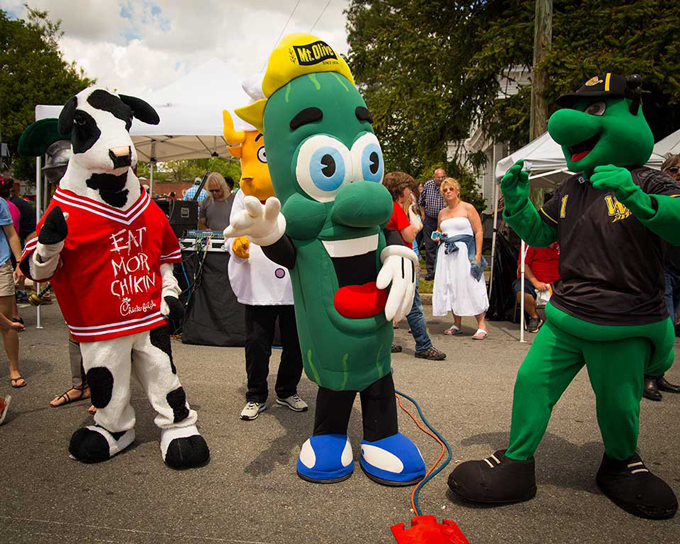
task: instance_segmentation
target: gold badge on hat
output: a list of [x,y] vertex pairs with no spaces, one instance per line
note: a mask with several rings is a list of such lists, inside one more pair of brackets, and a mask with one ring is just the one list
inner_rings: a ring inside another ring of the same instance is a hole
[[593,86],[603,82],[602,81],[598,76],[595,76],[593,77],[585,83],[585,86]]

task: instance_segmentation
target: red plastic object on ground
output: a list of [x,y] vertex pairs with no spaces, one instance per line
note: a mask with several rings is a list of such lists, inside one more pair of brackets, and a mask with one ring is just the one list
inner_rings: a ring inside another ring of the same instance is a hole
[[418,516],[411,518],[412,526],[406,530],[404,523],[397,524],[391,527],[392,532],[395,537],[398,544],[470,544],[455,522],[447,519],[443,519],[442,524],[438,523],[435,516],[428,515],[424,516]]

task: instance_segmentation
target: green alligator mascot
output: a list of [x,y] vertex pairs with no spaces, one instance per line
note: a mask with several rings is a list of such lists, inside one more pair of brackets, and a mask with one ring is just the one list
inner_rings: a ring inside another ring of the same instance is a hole
[[347,428],[356,392],[360,393],[364,430],[360,466],[371,479],[386,485],[412,485],[425,475],[424,461],[415,445],[398,431],[394,383],[391,371],[390,349],[393,339],[392,318],[401,319],[411,308],[417,276],[416,255],[402,244],[387,245],[382,230],[392,216],[391,196],[381,183],[384,169],[382,153],[372,128],[369,110],[355,86],[347,64],[330,46],[312,35],[295,34],[285,37],[271,55],[261,84],[264,98],[236,111],[237,115],[263,132],[268,164],[276,197],[268,198],[264,204],[253,197],[246,197],[245,210],[231,220],[229,236],[246,235],[263,249],[268,258],[291,270],[295,310],[306,376],[319,385],[313,436],[302,446],[297,465],[298,476],[311,482],[330,483],[343,480],[352,475],[354,463]]
[[449,488],[464,499],[481,503],[498,504],[530,500],[536,493],[534,454],[548,425],[553,405],[585,364],[596,399],[597,418],[606,450],[595,481],[604,494],[627,512],[650,519],[672,518],[677,509],[677,500],[671,488],[648,469],[636,452],[644,374],[663,374],[673,363],[674,330],[664,302],[664,241],[680,246],[680,187],[670,177],[643,166],[652,154],[653,136],[641,110],[641,79],[608,73],[591,78],[577,92],[560,97],[557,102],[562,108],[549,119],[548,132],[562,147],[569,170],[579,173],[562,183],[553,196],[538,212],[529,201],[528,174],[519,160],[502,179],[501,185],[506,204],[504,217],[527,244],[541,248],[559,240],[561,278],[546,309],[546,322],[537,335],[516,379],[509,446],[484,460],[463,462],[449,475]]

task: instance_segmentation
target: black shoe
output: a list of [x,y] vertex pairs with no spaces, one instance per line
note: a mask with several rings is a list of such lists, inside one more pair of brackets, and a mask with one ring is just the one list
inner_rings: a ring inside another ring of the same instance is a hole
[[531,317],[528,322],[527,325],[527,331],[533,333],[537,333],[543,323],[543,320],[539,317]]
[[534,458],[524,461],[513,460],[504,455],[506,450],[499,450],[489,457],[480,461],[467,461],[456,467],[449,477],[448,481],[449,489],[462,498],[474,502],[490,504],[503,504],[520,502],[532,499],[536,495],[535,464]]
[[656,381],[657,388],[661,391],[675,393],[680,393],[680,386],[672,384],[666,380],[664,376],[660,376]]
[[421,358],[431,360],[440,361],[446,359],[446,354],[440,351],[433,347],[431,347],[421,352],[416,352],[415,355],[416,358]]
[[644,384],[643,397],[655,401],[662,401],[662,396],[658,389],[656,377],[645,377]]
[[427,281],[433,281],[434,279],[434,275],[428,274],[427,274],[424,279]]
[[391,353],[398,353],[402,352],[402,346],[401,346],[397,344],[392,344],[391,349]]
[[661,479],[650,472],[645,466],[637,453],[624,461],[614,460],[605,454],[596,478],[597,485],[607,497],[624,510],[636,516],[652,519],[664,519],[672,517],[676,513],[678,506],[677,498],[671,488]]

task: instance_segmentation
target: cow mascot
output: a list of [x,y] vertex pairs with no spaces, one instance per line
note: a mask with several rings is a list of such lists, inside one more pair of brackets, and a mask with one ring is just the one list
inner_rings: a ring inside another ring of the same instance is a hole
[[161,450],[163,459],[170,467],[179,469],[202,465],[209,460],[209,448],[196,428],[197,414],[189,406],[172,358],[168,320],[182,317],[183,306],[178,299],[180,290],[173,274],[173,263],[182,260],[179,245],[164,214],[142,189],[132,169],[137,163],[137,155],[129,134],[133,116],[144,123],[159,124],[159,117],[151,106],[137,98],[115,94],[99,88],[88,88],[69,100],[59,116],[59,132],[72,134],[72,158],[45,214],[37,227],[38,236],[27,243],[21,262],[23,273],[37,281],[50,280],[71,334],[80,344],[93,404],[97,409],[95,424],[77,430],[70,440],[69,453],[82,462],[104,461],[122,451],[134,441],[135,412],[130,404],[131,376],[135,376],[145,390],[157,414],[155,422],[161,429]]
[[665,303],[663,265],[666,242],[680,245],[680,187],[671,177],[645,167],[654,147],[653,135],[641,109],[641,78],[607,73],[590,78],[577,92],[560,97],[557,104],[563,107],[551,116],[547,129],[554,140],[561,145],[570,171],[579,173],[564,181],[545,205],[538,212],[530,202],[528,176],[521,161],[510,169],[501,182],[506,204],[504,218],[530,246],[541,247],[560,241],[560,277],[546,310],[547,318],[520,368],[515,385],[509,446],[484,460],[463,462],[450,474],[449,487],[462,498],[481,503],[500,504],[530,500],[536,493],[534,454],[547,427],[554,404],[584,365],[596,397],[597,418],[604,444],[604,454],[595,482],[607,497],[630,514],[653,519],[670,518],[679,507],[673,490],[646,467],[637,450],[640,405],[644,375],[662,375],[673,363],[674,329]]
[[415,253],[401,244],[387,246],[382,230],[392,215],[392,199],[382,183],[383,167],[382,152],[371,125],[371,116],[355,85],[347,64],[330,46],[312,35],[295,34],[285,37],[271,55],[262,83],[264,98],[236,111],[237,115],[263,132],[270,174],[276,195],[263,204],[255,197],[245,196],[245,210],[233,217],[225,236],[246,236],[261,247],[268,258],[290,270],[298,332],[306,375],[319,385],[313,435],[302,447],[297,466],[298,476],[311,482],[332,483],[351,477],[354,465],[347,429],[356,393],[360,393],[365,437],[361,444],[361,467],[370,478],[384,485],[412,485],[424,477],[425,464],[415,444],[398,431],[395,391],[391,370],[390,348],[393,340],[392,318],[402,319],[411,307],[417,278]]

